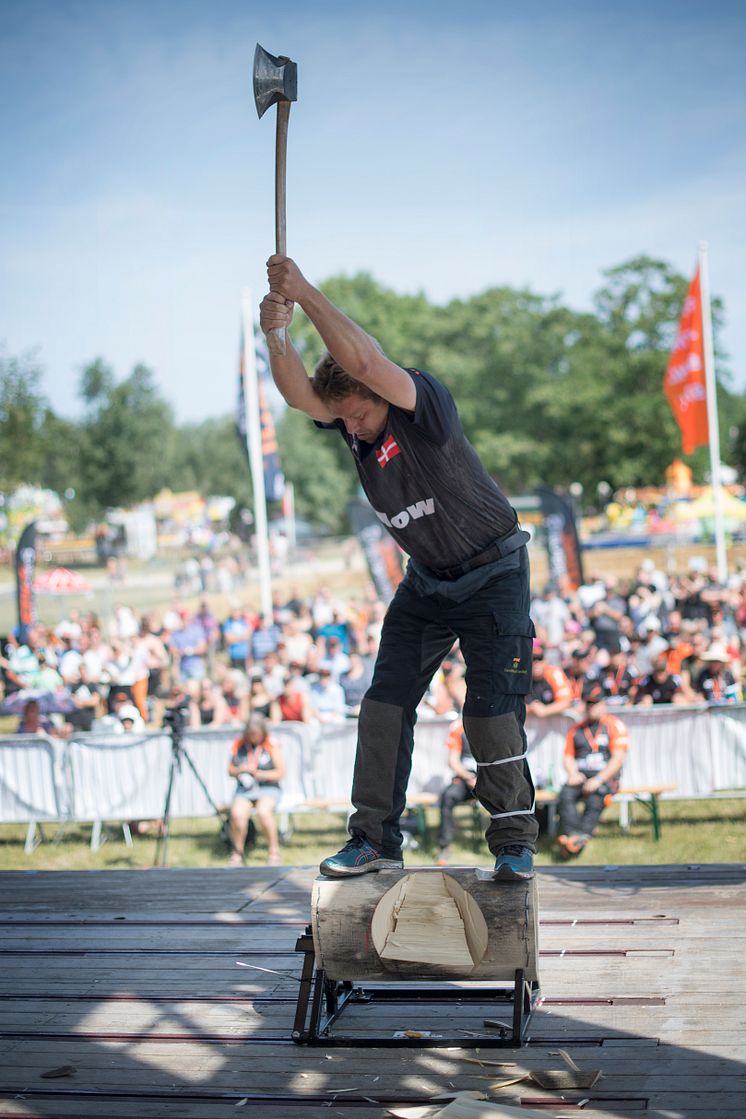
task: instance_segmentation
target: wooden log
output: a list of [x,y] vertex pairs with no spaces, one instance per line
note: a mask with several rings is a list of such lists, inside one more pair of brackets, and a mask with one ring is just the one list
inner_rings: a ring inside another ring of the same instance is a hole
[[538,905],[535,879],[513,883],[499,883],[479,877],[474,868],[425,868],[414,871],[386,871],[343,879],[316,878],[312,892],[312,926],[317,967],[322,967],[329,978],[342,980],[455,979],[513,981],[516,969],[522,969],[528,981],[538,980]]

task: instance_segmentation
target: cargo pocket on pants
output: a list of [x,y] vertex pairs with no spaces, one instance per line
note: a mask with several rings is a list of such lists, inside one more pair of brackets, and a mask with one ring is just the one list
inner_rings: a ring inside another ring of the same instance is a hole
[[521,613],[493,613],[495,629],[494,642],[494,672],[498,690],[504,694],[525,695],[530,692],[532,681],[532,649],[535,632],[533,622],[529,616]]

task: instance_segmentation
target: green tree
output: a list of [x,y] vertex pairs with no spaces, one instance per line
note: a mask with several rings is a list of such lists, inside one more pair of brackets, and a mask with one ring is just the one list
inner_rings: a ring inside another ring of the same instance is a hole
[[252,501],[252,489],[247,459],[241,448],[232,416],[205,419],[199,423],[181,425],[177,430],[169,471],[169,487],[174,490],[197,490],[206,496],[211,494],[233,496],[240,505],[250,505]]
[[0,491],[11,492],[20,484],[37,484],[41,482],[43,470],[43,429],[47,406],[40,387],[42,372],[33,353],[15,357],[0,351]]
[[87,408],[82,424],[79,453],[80,471],[79,491],[81,503],[92,510],[128,505],[150,498],[162,488],[169,476],[169,467],[173,454],[175,434],[171,407],[158,393],[152,372],[143,365],[137,365],[126,379],[117,383],[110,369],[100,358],[82,370],[79,392]]

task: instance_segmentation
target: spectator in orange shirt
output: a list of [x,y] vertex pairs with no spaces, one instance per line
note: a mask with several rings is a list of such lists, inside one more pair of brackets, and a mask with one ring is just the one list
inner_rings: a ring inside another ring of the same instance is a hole
[[[567,782],[560,791],[559,800],[560,833],[558,842],[564,855],[568,856],[580,853],[589,841],[598,823],[605,805],[610,802],[619,785],[619,776],[629,744],[628,730],[619,718],[608,713],[603,685],[597,680],[587,681],[583,694],[585,717],[567,732],[564,760]],[[581,801],[585,807],[581,816],[578,811]]]
[[544,649],[540,642],[535,640],[533,646],[531,694],[527,696],[526,711],[537,717],[544,718],[566,711],[574,702],[574,697],[572,684],[562,669],[546,662],[544,658]]

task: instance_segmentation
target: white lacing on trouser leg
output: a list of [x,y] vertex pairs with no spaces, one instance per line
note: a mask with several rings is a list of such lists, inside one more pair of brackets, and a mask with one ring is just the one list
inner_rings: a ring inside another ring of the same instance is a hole
[[[477,767],[484,767],[504,764],[525,759],[528,756],[526,751],[523,754],[488,762],[477,762]],[[491,819],[495,819],[534,813],[535,805],[535,798],[529,810],[518,810],[507,812],[489,814]]]
[[485,767],[505,764],[510,762],[522,760],[527,757],[527,752],[524,752],[523,754],[487,762],[476,762],[477,767]]
[[530,809],[526,810],[518,810],[506,812],[490,814],[490,819],[495,819],[520,815],[533,814],[535,807],[535,800],[534,800]]

